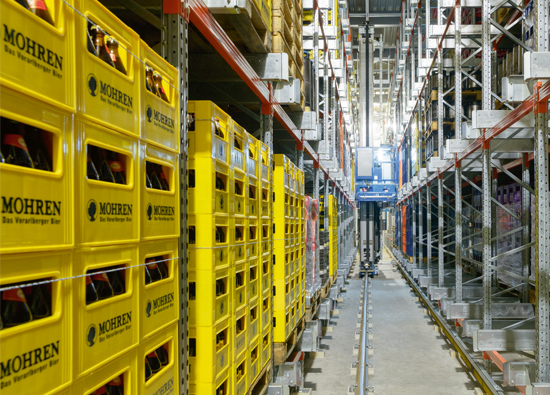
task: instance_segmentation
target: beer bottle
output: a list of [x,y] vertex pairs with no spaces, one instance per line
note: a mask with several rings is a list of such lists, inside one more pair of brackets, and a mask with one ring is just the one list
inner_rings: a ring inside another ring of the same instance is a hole
[[167,179],[161,165],[158,165],[158,170],[160,175],[160,179],[161,185],[163,190],[169,191],[170,189]]
[[157,262],[157,266],[158,266],[162,276],[162,279],[168,278],[169,276],[168,266],[166,261],[164,261],[164,257],[163,256],[160,256],[156,257]]
[[90,158],[90,155],[88,151],[87,156],[87,178],[89,179],[96,180],[100,180],[99,175],[95,166],[93,162]]
[[148,188],[152,188],[152,183],[150,179],[148,174],[146,172],[146,187]]
[[92,280],[96,290],[99,300],[107,299],[113,296],[114,292],[112,288],[110,283],[109,278],[106,273],[102,272],[103,273],[96,273],[92,275]]
[[145,358],[145,381],[150,380],[148,379],[152,376],[152,372],[147,358]]
[[24,287],[24,292],[26,296],[27,303],[31,310],[32,314],[34,320],[47,317],[51,315],[51,300],[50,293],[46,285],[40,285]]
[[222,228],[217,226],[216,229],[216,242],[219,243],[225,243],[225,234]]
[[226,293],[226,289],[225,282],[222,280],[224,279],[220,279],[216,280],[216,297],[224,295]]
[[29,143],[28,146],[31,158],[33,159],[34,164],[34,168],[45,171],[52,171],[52,163],[46,143],[44,140],[44,132],[37,128],[32,128],[26,136]]
[[117,376],[107,384],[107,390],[109,395],[124,395],[124,389],[123,380],[122,376]]
[[34,14],[47,22],[53,26],[55,26],[52,18],[47,8],[47,6],[45,0],[28,0],[28,9]]
[[154,258],[147,258],[145,261],[146,265],[145,266],[146,270],[148,270],[151,281],[152,282],[156,282],[161,280],[162,279],[162,275]]
[[169,361],[168,353],[166,349],[164,347],[166,346],[164,345],[155,350],[156,353],[161,364],[161,366],[165,366],[168,365]]
[[4,328],[3,323],[1,316],[0,317],[0,330],[2,330]]
[[242,190],[240,184],[237,182],[235,182],[235,194],[238,195],[242,195]]
[[156,87],[153,80],[153,69],[150,67],[146,66],[146,86],[151,93],[152,93],[157,96],[158,96]]
[[5,159],[1,151],[0,152],[0,163],[5,163]]
[[117,271],[107,273],[111,286],[115,295],[123,294],[125,291],[125,280],[121,270],[117,270]]
[[146,162],[146,172],[148,175],[152,185],[152,188],[162,190],[162,188],[160,180],[155,170],[154,165],[154,164],[150,162]]
[[[2,151],[4,155],[5,163],[31,168],[34,168],[32,160],[28,151],[28,148],[24,137],[25,133],[25,125],[14,121],[9,120],[7,125],[8,133],[4,135],[2,143]],[[2,127],[4,129],[4,121]]]
[[119,160],[119,154],[112,151],[107,151],[107,158],[109,167],[114,178],[115,183],[126,185],[126,180],[124,168],[122,164]]
[[162,367],[160,360],[156,352],[152,351],[147,357],[147,358],[152,374],[154,374],[160,371]]
[[84,277],[86,278],[86,288],[85,286],[86,292],[86,304],[90,304],[95,302],[98,301],[98,296],[93,282],[91,276],[87,275],[89,276]]
[[225,185],[223,181],[220,177],[216,177],[216,189],[220,190],[225,191]]
[[162,85],[162,76],[158,73],[154,73],[153,75],[153,79],[157,92],[157,96],[159,97],[166,102],[169,103],[169,101],[165,91]]
[[2,291],[1,306],[0,310],[1,310],[2,321],[6,327],[12,327],[32,321],[33,317],[30,309],[27,303],[24,292],[21,288],[17,287],[17,288]]
[[225,346],[226,341],[225,332],[223,331],[221,332],[219,332],[216,336],[216,350],[218,351]]
[[27,0],[15,0],[16,2],[17,3],[22,6],[29,11],[30,11],[30,8],[28,3]]
[[107,150],[103,149],[100,149],[100,159],[99,176],[101,181],[110,182],[114,183],[115,179],[108,162],[107,159]]
[[94,393],[94,395],[105,395],[105,394],[109,395],[107,391],[105,386],[101,386],[101,387],[97,389]]
[[125,75],[127,75],[127,73],[124,65],[123,64],[118,51],[119,45],[118,41],[115,38],[111,37],[107,37],[106,41],[110,56],[115,68],[119,71]]
[[105,34],[99,26],[95,25],[91,27],[92,36],[95,50],[95,51],[99,59],[103,60],[105,62],[111,66],[115,67],[110,56],[108,49],[105,44]]
[[94,25],[89,21],[88,20],[87,29],[87,48],[89,52],[95,56],[99,56],[98,55],[94,46],[94,41],[93,41],[91,29]]

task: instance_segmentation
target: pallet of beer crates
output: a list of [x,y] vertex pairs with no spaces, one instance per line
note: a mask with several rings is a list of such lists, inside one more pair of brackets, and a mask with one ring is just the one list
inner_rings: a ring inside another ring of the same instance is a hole
[[329,208],[328,212],[329,218],[329,277],[333,278],[337,272],[338,264],[338,209],[337,202],[335,197],[329,194]]

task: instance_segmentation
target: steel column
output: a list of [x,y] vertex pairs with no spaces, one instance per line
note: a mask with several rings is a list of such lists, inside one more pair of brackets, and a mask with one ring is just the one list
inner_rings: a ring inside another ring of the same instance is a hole
[[441,288],[444,283],[444,228],[445,224],[444,219],[443,184],[443,175],[439,173],[438,178],[438,239],[438,284]]
[[455,169],[455,254],[456,276],[456,294],[456,302],[458,303],[462,302],[462,223],[463,221],[462,216],[462,172],[461,163],[457,162]]

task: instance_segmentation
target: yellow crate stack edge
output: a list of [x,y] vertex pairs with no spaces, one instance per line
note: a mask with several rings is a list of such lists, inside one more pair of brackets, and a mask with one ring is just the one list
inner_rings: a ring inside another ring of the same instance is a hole
[[[46,367],[30,376],[34,363],[11,371],[3,377],[5,394],[34,393],[58,393],[89,394],[99,389],[123,385],[127,393],[151,393],[178,383],[178,303],[179,169],[179,96],[173,87],[179,72],[156,54],[131,30],[97,1],[48,0],[43,19],[13,1],[3,1],[0,7],[0,19],[10,33],[6,42],[7,56],[12,56],[0,70],[0,113],[2,125],[2,142],[32,156],[26,168],[7,162],[0,164],[0,188],[8,192],[0,245],[3,272],[0,287],[12,286],[12,300],[24,305],[29,314],[19,321],[3,320],[4,327],[0,332],[1,364],[7,367],[30,350],[41,350]],[[90,25],[82,15],[102,27],[95,36],[103,35],[117,56],[110,64],[89,51]],[[37,58],[33,64],[18,60],[16,43],[8,38],[23,34],[27,43],[51,49],[51,58]],[[153,95],[146,89],[145,64],[155,71],[156,87],[163,91],[162,97]],[[67,278],[92,273],[96,274],[38,286],[16,287],[24,283]],[[160,178],[157,189],[146,183],[150,170]],[[29,301],[38,295],[43,304],[41,311]],[[36,78],[36,68],[49,71]],[[155,363],[155,371],[147,371],[148,362]],[[15,381],[8,376],[17,374],[25,378]],[[108,269],[120,269],[116,272],[98,273]]]

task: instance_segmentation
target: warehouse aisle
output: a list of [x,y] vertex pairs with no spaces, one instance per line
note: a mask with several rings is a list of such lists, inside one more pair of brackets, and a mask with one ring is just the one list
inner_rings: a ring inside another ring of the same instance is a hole
[[[347,394],[348,387],[355,383],[355,376],[351,376],[351,364],[358,359],[353,354],[353,346],[359,341],[355,340],[356,323],[358,319],[358,304],[362,282],[354,272],[346,287],[346,292],[341,294],[343,301],[338,306],[339,314],[332,317],[330,324],[333,328],[333,333],[327,333],[321,340],[321,348],[326,349],[324,358],[307,359],[305,369],[305,388],[312,388],[315,395],[332,395]],[[355,269],[359,266],[355,263]]]
[[373,325],[373,339],[374,355],[369,359],[374,367],[374,375],[369,376],[369,385],[373,386],[377,395],[398,395],[402,394],[413,395],[453,395],[472,394],[478,384],[472,381],[457,359],[450,356],[449,345],[441,335],[439,331],[435,331],[433,322],[423,312],[423,308],[413,294],[398,270],[392,267],[387,257],[379,265],[380,275],[371,280]]

